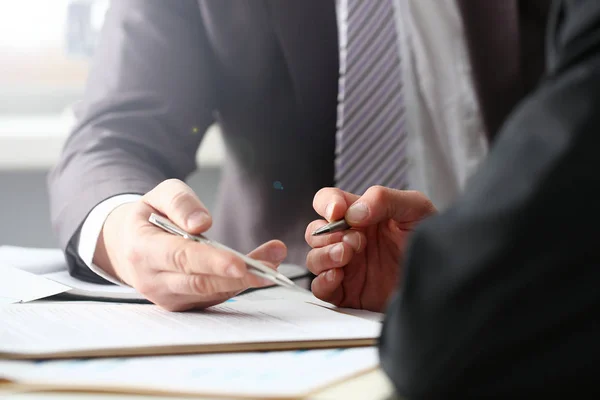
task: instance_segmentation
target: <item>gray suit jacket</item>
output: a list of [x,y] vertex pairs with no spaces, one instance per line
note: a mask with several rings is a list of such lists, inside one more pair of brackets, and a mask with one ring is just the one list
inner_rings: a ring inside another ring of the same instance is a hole
[[[191,133],[195,126],[201,133],[216,119],[222,128],[228,152],[210,236],[242,251],[248,251],[267,240],[278,238],[289,244],[289,261],[303,265],[308,248],[303,239],[306,224],[316,217],[311,204],[316,190],[333,184],[338,57],[335,1],[211,0],[122,0],[112,3],[84,97],[77,110],[78,122],[65,146],[61,160],[49,176],[52,220],[61,245],[65,248],[71,272],[82,279],[100,279],[83,267],[76,252],[79,228],[88,213],[102,200],[121,193],[145,193],[167,177],[185,179],[196,167],[194,157],[203,135]],[[535,66],[536,62],[522,59],[529,56],[541,66],[543,45],[542,36],[547,2],[538,0],[503,0],[498,10],[479,0],[458,0],[463,11],[479,97],[490,136],[527,89],[525,82],[536,82],[539,70],[528,75],[522,66]],[[273,181],[281,181],[285,190],[274,190]],[[537,26],[529,33],[524,27]]]

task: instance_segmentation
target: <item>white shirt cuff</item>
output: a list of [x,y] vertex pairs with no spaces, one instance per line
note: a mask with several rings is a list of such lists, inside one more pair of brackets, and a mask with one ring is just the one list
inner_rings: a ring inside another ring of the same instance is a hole
[[107,218],[112,211],[121,205],[139,200],[143,196],[136,194],[122,194],[107,199],[99,204],[89,213],[82,226],[80,233],[78,249],[78,253],[83,262],[95,273],[106,280],[120,286],[128,286],[92,263],[94,256],[95,250],[100,233]]

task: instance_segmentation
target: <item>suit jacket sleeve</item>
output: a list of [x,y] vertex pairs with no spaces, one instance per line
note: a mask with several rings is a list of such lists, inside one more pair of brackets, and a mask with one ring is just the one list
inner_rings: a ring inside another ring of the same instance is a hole
[[600,134],[600,3],[595,0],[566,0],[555,6],[552,14],[553,28],[548,36],[549,54],[548,75],[542,84],[509,118],[487,160],[462,197],[446,213],[426,221],[414,234],[406,262],[403,285],[388,308],[380,343],[381,363],[400,393],[409,398],[444,398],[458,394],[464,397],[501,398],[529,394],[555,395],[562,390],[598,389],[594,372],[600,352],[597,342],[600,335],[600,289],[599,214],[594,203],[600,188]]
[[65,249],[71,272],[75,275],[82,273],[82,278],[99,280],[79,259],[76,253],[77,231],[88,213],[101,201],[121,193],[145,193],[167,177],[183,179],[196,168],[195,155],[203,133],[210,124],[215,106],[214,91],[214,58],[202,24],[201,11],[195,0],[120,0],[111,3],[89,77],[83,100],[76,110],[78,122],[67,141],[60,160],[49,176],[49,187],[52,221],[61,246]]

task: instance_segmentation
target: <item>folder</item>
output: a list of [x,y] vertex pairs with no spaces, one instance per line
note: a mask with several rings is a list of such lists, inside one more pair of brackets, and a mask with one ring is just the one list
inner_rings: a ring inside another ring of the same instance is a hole
[[188,312],[169,312],[151,304],[138,304],[83,302],[49,302],[5,305],[0,307],[0,359],[48,359],[179,354],[338,348],[374,346],[381,330],[381,323],[353,316],[307,301],[278,300],[253,301],[235,298],[222,304],[203,310]]
[[319,398],[318,393],[328,387],[375,370],[379,363],[377,349],[373,347],[363,348],[276,352],[146,357],[97,359],[58,360],[40,363],[29,361],[0,361],[0,379],[4,379],[17,390],[45,391],[96,392],[146,395],[181,396],[203,396],[235,398],[285,399],[290,398]]

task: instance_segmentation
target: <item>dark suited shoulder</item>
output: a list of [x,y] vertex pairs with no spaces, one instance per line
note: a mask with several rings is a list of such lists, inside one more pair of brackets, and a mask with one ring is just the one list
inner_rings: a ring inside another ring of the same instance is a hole
[[600,25],[600,4],[595,0],[569,0],[555,3],[553,26],[549,34],[549,74],[539,88],[520,104],[504,125],[491,153],[460,199],[446,212],[423,223],[414,234],[405,265],[406,271],[402,287],[390,305],[385,319],[380,345],[381,364],[401,394],[409,398],[497,398],[568,394],[589,390],[599,394],[595,369],[600,357],[597,341],[600,336],[600,291],[599,216],[594,201],[600,188],[600,134],[600,38],[597,34]]

